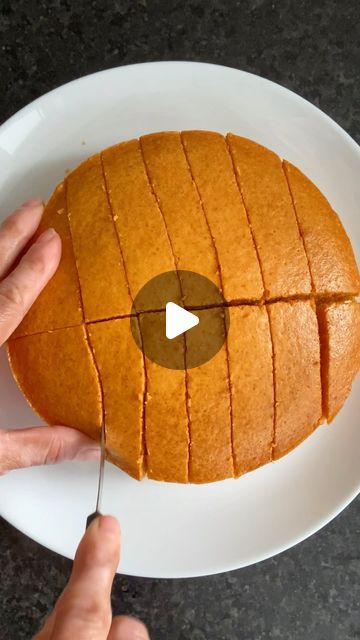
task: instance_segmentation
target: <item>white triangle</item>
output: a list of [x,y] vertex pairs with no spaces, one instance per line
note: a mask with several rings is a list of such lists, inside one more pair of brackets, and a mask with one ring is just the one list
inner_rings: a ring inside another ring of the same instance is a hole
[[173,339],[199,324],[199,318],[195,315],[172,302],[168,302],[166,305],[166,337],[169,339]]

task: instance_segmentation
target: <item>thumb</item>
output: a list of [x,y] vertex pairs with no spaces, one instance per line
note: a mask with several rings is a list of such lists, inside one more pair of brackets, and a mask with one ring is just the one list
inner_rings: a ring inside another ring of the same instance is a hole
[[144,624],[140,621],[132,617],[126,616],[118,616],[113,619],[109,635],[107,640],[150,640],[148,632]]
[[52,464],[66,460],[83,459],[97,459],[100,454],[99,445],[81,432],[72,428],[61,426],[44,426],[25,429],[7,430],[0,430],[0,475],[15,469],[44,464]]
[[72,573],[69,583],[60,597],[55,607],[51,639],[56,640],[67,640],[71,638],[78,640],[106,640],[111,626],[112,616],[110,598],[113,579],[119,562],[120,542],[120,529],[119,524],[115,518],[108,516],[102,516],[95,519],[87,530],[80,544],[76,554]]

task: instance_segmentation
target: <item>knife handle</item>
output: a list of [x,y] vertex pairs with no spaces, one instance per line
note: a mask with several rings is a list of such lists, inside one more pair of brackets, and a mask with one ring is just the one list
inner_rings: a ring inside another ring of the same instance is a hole
[[93,521],[94,520],[98,517],[101,516],[101,513],[97,511],[95,511],[87,517],[86,524],[86,529],[88,528]]

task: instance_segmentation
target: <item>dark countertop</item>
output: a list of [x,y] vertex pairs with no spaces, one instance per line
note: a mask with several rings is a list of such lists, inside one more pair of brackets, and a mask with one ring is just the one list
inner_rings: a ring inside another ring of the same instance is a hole
[[[102,0],[38,0],[34,2],[2,0],[0,7],[0,123],[39,95],[69,80],[100,69],[147,60],[188,59],[224,64],[260,74],[294,90],[323,109],[360,142],[360,3],[356,0],[246,0]],[[219,576],[184,581],[154,580],[116,577],[113,594],[114,612],[139,615],[148,625],[155,640],[252,640],[271,639],[352,640],[360,637],[360,498],[325,529],[288,552],[252,567]],[[28,640],[38,628],[41,618],[51,608],[69,576],[71,563],[31,541],[0,519],[0,640]]]

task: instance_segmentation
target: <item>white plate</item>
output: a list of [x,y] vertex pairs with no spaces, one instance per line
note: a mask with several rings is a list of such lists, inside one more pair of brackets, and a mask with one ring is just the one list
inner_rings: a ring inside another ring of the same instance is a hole
[[[293,93],[271,82],[237,70],[205,64],[171,62],[129,66],[94,74],[66,85],[40,98],[14,116],[0,128],[0,182],[2,215],[31,195],[48,196],[65,171],[87,156],[115,142],[158,130],[200,128],[242,134],[268,146],[297,165],[317,183],[340,214],[358,255],[360,242],[360,149],[344,131],[319,110]],[[203,486],[180,486],[150,481],[136,482],[111,465],[107,465],[104,495],[104,511],[118,515],[122,523],[124,541],[121,571],[129,574],[154,577],[184,577],[214,573],[245,566],[273,555],[308,537],[339,513],[358,493],[360,485],[360,431],[359,426],[360,398],[358,381],[345,407],[330,427],[324,426],[288,456],[242,478]],[[73,463],[51,468],[38,468],[14,472],[0,479],[0,508],[2,515],[19,529],[42,544],[71,558],[83,532],[87,514],[93,510],[97,478],[97,464]],[[23,426],[38,423],[10,376],[3,352],[0,359],[0,427]]]

